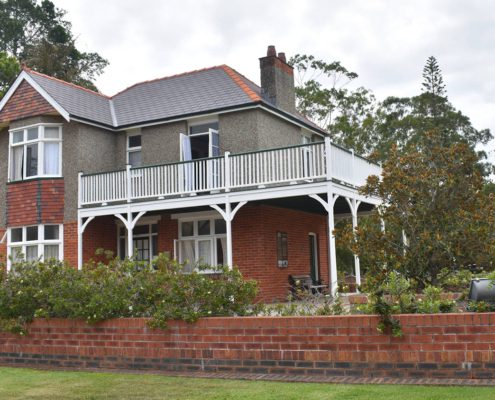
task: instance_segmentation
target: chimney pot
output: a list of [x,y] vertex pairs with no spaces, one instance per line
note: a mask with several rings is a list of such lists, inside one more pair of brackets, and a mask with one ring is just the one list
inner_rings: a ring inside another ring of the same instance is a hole
[[278,58],[285,63],[287,63],[286,58],[286,56],[284,52],[280,52],[279,54],[278,52]]
[[267,52],[267,56],[275,56],[277,55],[276,50],[274,45],[269,45],[271,46],[268,46]]

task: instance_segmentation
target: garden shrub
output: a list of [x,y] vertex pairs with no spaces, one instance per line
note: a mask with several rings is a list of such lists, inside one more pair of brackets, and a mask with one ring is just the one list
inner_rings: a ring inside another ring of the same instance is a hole
[[[83,319],[89,323],[94,323],[112,318],[135,317],[150,317],[149,325],[156,328],[164,328],[169,320],[182,320],[193,322],[203,316],[220,316],[243,315],[250,313],[257,293],[257,285],[255,281],[245,281],[237,268],[200,266],[198,271],[187,274],[183,273],[183,265],[169,259],[164,255],[160,255],[151,266],[145,261],[110,259],[107,264],[93,261],[87,264],[79,271],[60,261],[50,260],[43,262],[21,262],[13,264],[9,274],[2,267],[0,287],[0,323],[2,328],[23,333],[27,324],[37,317],[48,318],[68,318]],[[201,273],[208,268],[208,274]]]

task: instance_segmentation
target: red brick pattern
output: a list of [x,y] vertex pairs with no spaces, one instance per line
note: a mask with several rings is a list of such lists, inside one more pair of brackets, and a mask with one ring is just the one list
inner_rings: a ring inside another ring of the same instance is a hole
[[64,216],[64,183],[63,179],[36,179],[20,182],[11,183],[7,187],[7,225],[12,227],[38,224],[45,223],[54,223],[59,224],[63,222]]
[[6,104],[0,113],[0,122],[6,122],[13,121],[29,117],[47,114],[53,114],[57,113],[55,109],[27,82],[23,81]]
[[68,222],[64,223],[64,244],[63,242],[64,250],[64,260],[72,266],[77,267],[78,260],[78,256],[77,252],[78,246],[77,223],[76,221],[72,222]]
[[407,315],[398,316],[403,326],[404,336],[400,338],[378,333],[376,329],[378,318],[373,316],[301,317],[269,317],[205,318],[194,324],[173,321],[166,330],[152,330],[147,327],[145,319],[120,319],[89,326],[82,321],[62,320],[36,320],[29,328],[29,333],[26,337],[0,332],[0,363],[85,368],[111,368],[186,371],[205,371],[322,376],[436,378],[495,378],[495,313],[467,314]]

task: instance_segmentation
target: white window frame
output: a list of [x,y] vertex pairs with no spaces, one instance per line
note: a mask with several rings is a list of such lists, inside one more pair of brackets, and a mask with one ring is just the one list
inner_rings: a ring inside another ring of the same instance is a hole
[[[8,164],[8,178],[9,182],[29,180],[42,177],[47,178],[53,177],[54,178],[62,177],[62,144],[63,140],[62,129],[62,124],[52,123],[39,123],[9,130],[9,141]],[[59,174],[44,174],[44,147],[45,143],[59,143],[59,149],[58,159],[59,163],[58,168]],[[29,144],[38,144],[38,159],[37,174],[32,176],[26,176],[27,151],[26,149]],[[22,146],[23,148],[23,169],[21,179],[13,179],[12,157],[13,149]],[[45,128],[59,128],[59,138],[45,138]],[[27,133],[32,128],[38,128],[38,137],[32,140],[28,140]],[[23,141],[16,143],[13,142],[14,134],[23,131]]]
[[[38,258],[44,261],[44,245],[59,245],[59,250],[58,259],[62,261],[64,256],[63,249],[64,237],[63,224],[40,224],[36,225],[31,225],[12,227],[7,228],[7,256],[8,254],[7,267],[10,271],[11,263],[11,259],[16,255],[12,253],[12,248],[22,247],[22,255],[26,256],[26,247],[33,246],[38,246]],[[58,239],[45,240],[44,235],[44,226],[58,226]],[[38,240],[28,241],[26,230],[31,227],[38,227]],[[12,242],[12,229],[22,229],[22,240],[19,242]]]
[[[158,230],[156,233],[152,232],[152,225],[157,225],[161,217],[143,217],[136,223],[135,227],[144,226],[148,226],[148,233],[144,234],[140,234],[136,235],[133,231],[133,238],[148,238],[150,242],[150,264],[153,260],[153,238],[154,236],[158,237]],[[117,256],[120,258],[122,247],[120,242],[121,242],[122,237],[125,241],[124,250],[125,257],[128,257],[127,238],[128,232],[124,225],[121,221],[116,221],[117,229]],[[122,236],[120,232],[123,227],[126,233]],[[157,254],[159,254],[158,249],[157,250]]]
[[[212,259],[212,266],[218,265],[217,254],[217,239],[226,239],[227,237],[226,233],[218,234],[215,233],[215,220],[222,220],[224,219],[215,212],[211,213],[192,213],[188,216],[172,215],[172,219],[178,219],[178,242],[174,250],[176,252],[173,257],[181,263],[185,262],[182,257],[180,242],[187,240],[194,240],[195,260],[188,260],[194,263],[198,263],[199,249],[199,241],[208,240],[210,241],[210,248]],[[199,235],[198,228],[198,221],[203,221],[208,220],[210,224],[210,235]],[[193,236],[184,236],[182,233],[182,222],[193,222]],[[213,270],[203,270],[202,273],[209,273],[214,272]],[[228,260],[224,260],[224,264],[226,264]]]
[[[143,138],[141,130],[134,130],[136,131],[131,131],[127,132],[126,137],[126,164],[130,164],[130,156],[129,158],[130,153],[134,153],[139,152],[141,153],[141,165],[132,167],[139,167],[143,165],[143,160],[142,155],[143,157],[142,148],[142,142]],[[141,146],[139,146],[129,147],[129,142],[131,137],[135,137],[133,136],[140,136],[141,138]]]

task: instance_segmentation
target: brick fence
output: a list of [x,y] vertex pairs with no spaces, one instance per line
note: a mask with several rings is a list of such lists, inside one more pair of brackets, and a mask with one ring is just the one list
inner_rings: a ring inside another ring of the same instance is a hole
[[176,371],[194,371],[325,376],[431,378],[470,378],[495,379],[495,313],[467,314],[400,315],[404,335],[401,339],[376,332],[377,318],[372,316],[207,318],[195,324],[172,322],[167,330],[151,330],[146,325],[146,319],[116,319],[90,327],[81,321],[56,319],[52,320],[36,320],[29,328],[29,334],[24,337],[6,333],[0,333],[0,364],[70,368],[91,368]]

